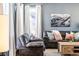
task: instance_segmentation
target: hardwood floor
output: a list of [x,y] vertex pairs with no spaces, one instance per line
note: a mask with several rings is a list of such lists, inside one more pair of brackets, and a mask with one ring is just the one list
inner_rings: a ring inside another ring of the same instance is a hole
[[46,49],[44,53],[45,56],[62,56],[60,55],[62,54],[58,53],[58,49]]

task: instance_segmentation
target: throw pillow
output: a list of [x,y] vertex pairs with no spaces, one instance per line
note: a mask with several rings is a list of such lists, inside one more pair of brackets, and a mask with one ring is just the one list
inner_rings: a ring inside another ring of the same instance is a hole
[[72,34],[66,33],[66,35],[65,39],[70,41],[71,40],[75,39],[74,38],[74,34]]
[[26,44],[29,42],[30,38],[29,39],[29,34],[28,33],[24,33],[23,36]]
[[62,38],[61,34],[58,30],[54,30],[52,31],[55,38],[55,40],[62,40]]
[[78,32],[74,34],[75,38],[75,40],[79,40],[79,32]]
[[54,38],[54,36],[52,32],[47,32],[47,34],[50,40],[53,40]]

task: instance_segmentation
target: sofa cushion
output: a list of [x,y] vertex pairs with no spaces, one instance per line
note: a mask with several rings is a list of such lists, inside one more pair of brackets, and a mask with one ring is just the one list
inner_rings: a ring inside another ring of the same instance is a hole
[[25,33],[24,32],[23,36],[25,40],[25,44],[27,44],[28,43],[30,39],[29,34]]
[[61,34],[58,30],[54,30],[52,31],[55,38],[55,40],[62,40],[62,38]]
[[42,46],[43,48],[44,44],[43,41],[39,41],[35,42],[28,42],[30,43],[26,44],[26,47],[41,47]]
[[44,41],[41,39],[35,39],[33,40],[29,40],[29,42],[33,42],[40,41]]
[[[59,31],[61,35],[63,40],[65,39],[66,33],[70,33],[70,31]],[[45,31],[43,37],[48,37],[47,32],[52,33],[52,31]],[[75,31],[73,32],[78,32],[76,31]]]
[[75,40],[79,41],[79,32],[78,32],[74,34],[75,38]]
[[28,34],[24,34],[22,35],[21,35],[18,39],[21,45],[21,46],[25,46],[29,41],[29,37]]
[[66,33],[66,35],[65,39],[69,40],[73,40],[74,38],[74,34],[72,34]]
[[19,41],[22,47],[23,46],[25,45],[23,38],[23,36],[21,36],[19,37]]
[[52,32],[47,32],[47,34],[49,38],[50,41],[54,40],[54,36]]

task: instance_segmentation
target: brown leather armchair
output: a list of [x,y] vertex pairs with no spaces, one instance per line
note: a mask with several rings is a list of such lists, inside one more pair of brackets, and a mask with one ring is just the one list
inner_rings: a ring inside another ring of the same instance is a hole
[[43,53],[45,49],[44,46],[43,40],[36,38],[38,39],[34,39],[32,40],[27,37],[29,36],[24,34],[22,35],[17,39],[17,43],[15,44],[17,44],[16,49],[16,55],[19,56],[43,56],[44,53]]

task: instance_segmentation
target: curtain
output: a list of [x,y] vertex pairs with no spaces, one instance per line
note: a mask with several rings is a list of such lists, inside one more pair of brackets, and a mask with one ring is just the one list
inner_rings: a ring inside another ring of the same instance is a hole
[[15,21],[14,16],[14,11],[15,7],[14,9],[14,4],[11,4],[10,2],[9,7],[10,5],[9,10],[9,25],[10,23],[9,28],[9,55],[11,56],[15,55],[15,37],[14,24],[14,19]]
[[37,26],[37,34],[38,38],[42,38],[42,23],[41,10],[41,5],[37,5],[37,21],[38,19],[37,23],[38,21]]
[[24,33],[24,18],[23,15],[24,17],[23,10],[23,4],[17,3],[16,8],[16,34],[17,38]]
[[30,6],[25,4],[25,12],[24,10],[25,13],[24,15],[25,17],[24,21],[25,19],[25,24],[24,24],[25,26],[24,29],[25,27],[24,32],[29,34],[30,32],[30,20],[29,15],[30,17],[29,10],[30,8],[28,7]]
[[42,36],[42,25],[41,12],[41,5],[36,5],[38,4],[34,5],[36,4],[30,5],[31,4],[26,4],[25,7],[25,33],[31,34],[31,33],[35,35],[36,37],[41,38]]
[[24,17],[23,12],[23,6],[24,8],[23,4],[17,3],[18,4],[12,3],[14,4],[10,4],[10,9],[9,7],[10,11],[10,15],[9,13],[10,19],[10,50],[9,54],[12,55],[16,55],[16,49],[18,42],[18,37],[22,35],[24,32],[24,19],[23,15]]

